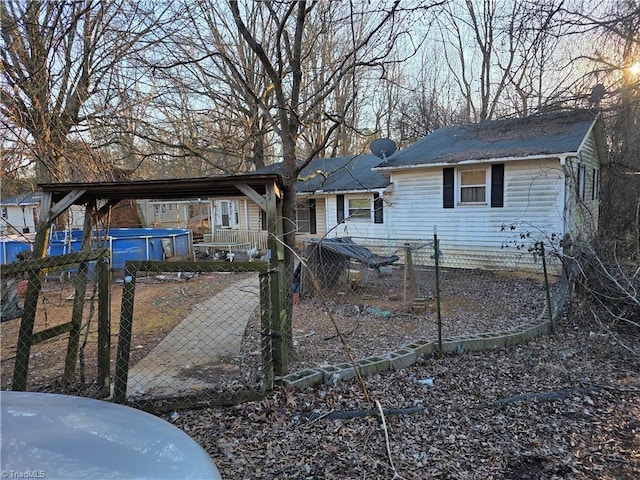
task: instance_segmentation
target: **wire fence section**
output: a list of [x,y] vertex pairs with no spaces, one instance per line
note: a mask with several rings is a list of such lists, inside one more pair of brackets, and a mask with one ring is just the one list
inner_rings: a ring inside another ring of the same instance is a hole
[[109,390],[110,336],[110,306],[108,302],[111,279],[107,249],[98,249],[93,251],[51,256],[39,259],[31,259],[2,266],[2,364],[1,389],[24,390],[28,388],[34,390],[77,392],[93,396],[103,396]]
[[271,275],[265,262],[127,262],[124,273],[112,278],[106,250],[55,256],[2,266],[2,389],[43,391],[104,398],[156,410],[212,404],[232,404],[258,397],[272,388],[270,287]]
[[[239,255],[190,261],[127,261],[124,271],[111,271],[108,248],[26,260],[2,266],[2,389],[44,391],[107,398],[149,410],[164,410],[216,404],[233,404],[262,397],[278,379],[273,377],[288,357],[287,371],[348,361],[348,356],[336,336],[336,326],[347,340],[354,358],[365,358],[420,340],[507,330],[545,315],[545,304],[550,304],[558,276],[547,274],[544,262],[538,262],[535,270],[471,268],[468,259],[451,256],[434,235],[433,239],[402,241],[355,238],[311,240],[300,243],[298,264],[285,281],[262,259]],[[292,324],[283,324],[282,300],[292,312]],[[540,248],[526,254],[552,259],[553,253]],[[500,252],[486,253],[483,262],[495,256],[495,265],[501,264]]]
[[[184,408],[214,404],[232,404],[256,398],[273,387],[271,356],[270,274],[265,263],[201,262],[128,262],[124,274],[121,312],[118,331],[118,350],[114,381],[114,398],[116,402],[133,404],[146,409]],[[254,330],[248,327],[256,324],[260,326]]]
[[528,270],[502,268],[502,251],[484,252],[483,261],[486,268],[470,268],[469,256],[447,255],[447,249],[437,239],[402,241],[351,237],[346,247],[343,239],[328,239],[306,242],[300,268],[299,298],[294,307],[294,343],[298,360],[296,369],[313,368],[321,365],[346,363],[350,359],[336,339],[336,327],[346,339],[355,359],[383,355],[415,341],[431,341],[507,331],[545,319],[550,311],[544,307],[555,297],[560,277],[554,274],[546,275],[542,255],[552,259],[555,252],[533,251],[525,254],[538,256],[537,260],[530,259]]

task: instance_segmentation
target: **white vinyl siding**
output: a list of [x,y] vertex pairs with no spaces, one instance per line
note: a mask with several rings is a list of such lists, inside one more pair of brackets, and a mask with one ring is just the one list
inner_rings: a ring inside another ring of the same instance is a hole
[[[544,161],[522,161],[505,163],[504,184],[504,208],[492,208],[489,204],[475,205],[471,208],[442,209],[443,184],[442,179],[442,168],[413,169],[405,172],[393,172],[391,180],[394,185],[394,192],[390,201],[393,206],[385,220],[397,239],[431,240],[436,228],[444,256],[444,264],[450,262],[449,266],[489,268],[509,268],[529,259],[515,248],[516,233],[529,232],[536,236],[549,234],[562,235],[564,174],[557,159]],[[417,254],[426,264],[433,252],[428,249],[424,249]]]
[[599,219],[599,202],[598,193],[600,178],[600,161],[597,155],[597,150],[594,137],[590,136],[585,143],[578,157],[568,158],[566,167],[567,177],[568,210],[566,217],[566,231],[571,234],[572,238],[577,241],[585,240],[593,237],[597,231]]

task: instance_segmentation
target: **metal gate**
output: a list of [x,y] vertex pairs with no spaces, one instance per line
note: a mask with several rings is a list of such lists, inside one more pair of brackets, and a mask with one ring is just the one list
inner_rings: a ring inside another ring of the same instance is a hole
[[146,410],[170,410],[215,405],[228,405],[260,398],[273,387],[272,335],[273,329],[271,307],[272,287],[277,288],[277,273],[262,262],[151,262],[129,261],[125,266],[113,391],[114,401]]

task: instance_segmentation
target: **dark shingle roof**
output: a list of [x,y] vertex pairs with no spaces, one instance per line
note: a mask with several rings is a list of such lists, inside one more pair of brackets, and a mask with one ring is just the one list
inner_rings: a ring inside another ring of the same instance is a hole
[[[363,155],[322,159],[313,159],[299,174],[296,188],[298,193],[312,193],[320,191],[325,192],[363,190],[370,190],[384,188],[389,185],[389,177],[383,173],[371,170],[381,163],[381,159],[371,154],[363,154]],[[258,171],[262,173],[280,173],[279,164],[273,164]]]
[[0,201],[0,204],[7,206],[16,206],[25,205],[40,204],[42,197],[42,192],[34,192],[30,193],[22,194],[16,196],[8,197]]
[[500,120],[466,125],[440,128],[404,150],[398,151],[388,158],[384,167],[398,167],[450,163],[473,160],[483,160],[495,158],[521,158],[540,155],[576,152],[594,124],[598,113],[584,110],[578,110],[526,117],[517,119]]

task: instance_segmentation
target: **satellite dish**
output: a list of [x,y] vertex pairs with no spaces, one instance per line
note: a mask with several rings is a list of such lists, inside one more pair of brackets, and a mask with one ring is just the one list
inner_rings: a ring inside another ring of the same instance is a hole
[[392,140],[385,138],[381,138],[373,141],[370,146],[371,151],[373,154],[386,161],[386,157],[392,155],[396,150],[396,144]]

